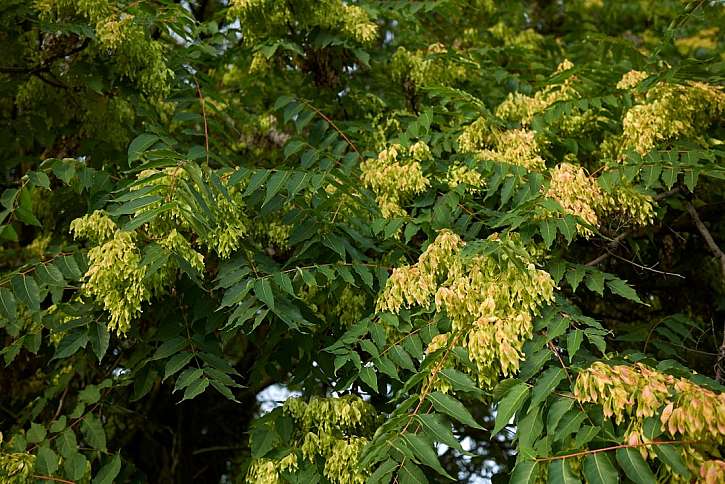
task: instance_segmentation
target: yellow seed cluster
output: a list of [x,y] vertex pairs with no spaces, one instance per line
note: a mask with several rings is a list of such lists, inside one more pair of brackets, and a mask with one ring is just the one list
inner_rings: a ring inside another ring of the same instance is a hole
[[664,430],[673,437],[681,436],[686,439],[723,443],[725,439],[725,394],[719,394],[698,385],[689,380],[664,374],[639,363],[632,366],[622,365],[611,366],[601,362],[597,362],[579,374],[575,386],[574,395],[581,402],[589,402],[602,405],[605,417],[614,417],[619,424],[627,417],[638,420],[655,415],[658,410],[664,406],[660,418]]
[[486,148],[495,145],[496,132],[489,122],[484,117],[480,117],[472,123],[464,127],[463,131],[458,140],[459,149],[461,152],[472,153]]
[[359,321],[363,318],[365,306],[367,301],[364,292],[355,289],[351,286],[345,286],[336,301],[333,312],[340,324],[345,327],[349,326]]
[[540,155],[541,147],[534,132],[524,128],[501,131],[492,128],[486,120],[482,117],[465,127],[458,139],[459,148],[461,152],[475,153],[478,158],[522,166],[531,171],[543,171],[545,167],[545,161]]
[[122,75],[137,83],[146,94],[161,98],[169,89],[169,81],[173,73],[166,65],[162,43],[152,39],[147,33],[142,22],[136,21],[134,16],[123,12],[116,12],[108,1],[102,0],[40,0],[34,3],[42,18],[56,21],[65,20],[69,17],[81,16],[94,24],[98,46],[97,52],[101,55],[114,54],[114,64],[120,69]]
[[376,39],[378,34],[378,27],[369,17],[366,11],[358,6],[339,0],[295,1],[293,13],[289,3],[282,0],[233,0],[228,14],[233,17],[238,17],[245,32],[245,41],[251,45],[255,44],[264,37],[274,33],[284,34],[290,21],[308,28],[318,28],[334,31],[344,36],[348,39],[364,44],[368,44]]
[[245,478],[245,482],[251,484],[275,484],[282,483],[278,470],[279,466],[279,462],[269,459],[263,458],[259,458],[252,461]]
[[358,397],[350,395],[345,397],[333,398],[313,397],[307,402],[299,398],[291,398],[286,401],[283,408],[285,413],[293,417],[300,427],[306,430],[318,429],[325,433],[329,433],[337,430],[347,432],[368,430],[373,423],[376,415],[374,408]]
[[624,74],[620,81],[617,83],[616,88],[625,90],[634,88],[642,81],[648,77],[648,75],[646,72],[634,70],[631,70]]
[[436,43],[429,46],[425,49],[410,51],[403,47],[399,47],[391,59],[390,72],[392,78],[399,82],[410,83],[406,88],[429,85],[447,85],[464,78],[467,74],[464,65],[454,63],[439,55],[447,52],[447,48],[441,44]]
[[459,164],[454,164],[449,167],[447,175],[447,182],[449,187],[453,189],[462,184],[466,186],[466,190],[472,193],[475,193],[485,186],[485,180],[482,174],[478,171],[465,165]]
[[708,460],[701,465],[699,475],[703,484],[719,484],[725,482],[725,461],[721,460]]
[[145,227],[150,234],[157,237],[161,237],[174,227],[180,230],[186,230],[190,228],[185,216],[192,210],[189,205],[178,197],[177,191],[183,180],[188,180],[190,176],[180,167],[169,167],[161,170],[151,169],[141,171],[137,177],[137,183],[129,189],[135,191],[151,187],[156,188],[152,193],[161,196],[164,200],[142,207],[135,212],[139,214],[159,208],[164,203],[175,202],[168,211],[162,213],[153,219],[153,223],[149,224]]
[[523,30],[515,29],[504,22],[500,21],[488,30],[495,38],[507,46],[513,46],[528,49],[536,49],[544,42],[544,37],[533,29],[531,28]]
[[[533,260],[523,257],[520,245],[515,238],[492,236],[489,241],[501,244],[504,252],[512,255],[498,259],[490,256],[464,257],[462,250],[464,243],[458,236],[447,230],[443,230],[420,257],[416,265],[396,268],[386,284],[377,306],[378,310],[395,312],[412,305],[427,307],[433,300],[439,311],[445,310],[453,324],[452,331],[465,333],[463,344],[467,346],[471,360],[477,364],[479,382],[486,386],[494,385],[500,374],[509,375],[515,373],[523,356],[523,344],[532,334],[532,316],[538,313],[540,307],[553,299],[554,282],[547,272],[535,268]],[[447,342],[442,335],[427,351],[433,351]]]
[[675,45],[680,52],[684,55],[688,54],[699,49],[712,50],[716,50],[718,47],[718,41],[719,27],[711,27],[713,28],[704,29],[691,36],[679,38],[675,40]]
[[621,218],[623,222],[634,225],[643,226],[653,223],[655,216],[655,202],[653,198],[636,190],[632,185],[625,183],[621,183],[615,187],[611,193],[603,193],[603,195],[599,209],[602,214],[606,214],[616,217]]
[[669,402],[662,412],[661,420],[668,433],[673,436],[679,435],[697,440],[715,441],[721,443],[725,442],[725,394],[719,394],[699,386],[686,379],[679,379],[674,382],[673,388],[676,396],[673,401]]
[[204,259],[203,255],[196,251],[188,240],[175,229],[172,229],[170,233],[164,238],[159,241],[160,245],[183,259],[195,270],[202,273],[204,269]]
[[223,196],[217,197],[217,202],[214,208],[217,224],[213,227],[200,238],[207,246],[215,251],[223,259],[227,258],[240,247],[243,240],[248,231],[248,220],[244,210],[244,204],[242,195],[239,190],[230,190],[230,196],[231,200]]
[[141,264],[141,252],[135,243],[131,232],[117,231],[112,239],[89,250],[88,255],[90,264],[85,276],[84,290],[98,300],[110,314],[110,319],[108,323],[109,330],[114,330],[121,334],[125,334],[128,330],[133,319],[140,314],[142,303],[150,299],[150,291],[144,283],[145,269]]
[[[71,228],[76,238],[89,240],[94,246],[88,251],[89,267],[84,277],[83,290],[97,300],[110,315],[108,325],[109,329],[123,335],[129,330],[131,321],[141,313],[141,305],[150,300],[152,294],[158,295],[162,294],[179,269],[177,264],[172,258],[151,277],[146,277],[146,268],[142,264],[142,254],[134,239],[135,232],[121,231],[111,219],[102,212],[97,211],[72,222]],[[176,229],[172,229],[168,234],[159,240],[159,245],[185,260],[194,269],[202,273],[204,267],[204,259]]]
[[[597,208],[601,205],[602,194],[596,181],[587,175],[583,168],[567,163],[561,163],[549,172],[551,176],[549,187],[546,192],[546,196],[555,200],[568,212],[581,218],[593,226],[598,226]],[[591,230],[582,225],[577,225],[577,231],[586,237],[592,234]]]
[[36,457],[28,453],[4,453],[0,451],[0,481],[7,484],[25,484],[35,481],[32,478]]
[[596,362],[589,368],[579,374],[575,386],[574,395],[579,401],[596,403],[602,406],[605,417],[614,417],[619,424],[628,416],[643,418],[653,416],[669,396],[669,389],[668,384],[672,378],[640,364],[632,366],[623,365],[611,366],[601,362]]
[[299,398],[289,398],[283,406],[283,412],[295,421],[295,441],[291,452],[279,460],[265,459],[255,459],[246,476],[246,482],[259,483],[270,483],[281,482],[279,472],[284,470],[295,471],[299,464],[299,457],[313,463],[320,459],[324,461],[324,475],[330,482],[342,484],[363,484],[368,476],[357,466],[362,450],[369,442],[368,438],[375,430],[377,418],[374,407],[355,396],[350,395],[337,398],[312,397],[307,403]]
[[[543,111],[555,102],[564,100],[575,99],[578,95],[574,86],[576,77],[572,76],[567,79],[560,85],[550,85],[530,96],[519,93],[510,93],[505,101],[504,101],[496,108],[496,115],[503,119],[520,123],[527,126],[532,120],[535,115]],[[556,73],[562,72],[572,68],[573,64],[570,61],[566,60],[557,67]]]
[[479,158],[491,160],[521,166],[530,171],[543,171],[545,168],[545,161],[540,155],[540,147],[533,131],[522,129],[513,129],[502,132],[496,138],[496,150],[483,150],[478,153]]
[[683,85],[663,83],[648,91],[644,103],[635,106],[628,110],[623,120],[622,148],[634,148],[639,154],[646,154],[660,143],[684,136],[699,139],[701,135],[712,122],[720,119],[725,112],[725,93],[713,86],[699,82],[692,82]]
[[71,232],[73,232],[76,239],[87,240],[95,244],[100,244],[112,238],[118,229],[117,225],[111,220],[105,212],[97,210],[90,214],[77,219],[73,220],[70,225]]
[[[652,223],[655,217],[654,202],[651,196],[641,193],[628,183],[620,183],[609,193],[605,192],[600,189],[596,179],[586,174],[583,168],[570,163],[564,162],[549,171],[550,177],[549,185],[545,192],[546,196],[555,200],[569,213],[577,216],[594,226],[598,226],[600,219],[610,220],[614,217],[620,219],[622,223],[644,226]],[[578,225],[577,230],[580,235],[587,237],[592,236],[592,230],[582,225]]]
[[423,174],[420,160],[414,157],[423,154],[430,155],[430,150],[418,144],[414,150],[395,144],[380,152],[376,159],[369,159],[360,165],[362,182],[375,193],[383,216],[387,218],[405,215],[405,210],[400,206],[413,195],[421,193],[429,186],[430,182]]
[[[182,182],[191,178],[181,167],[173,167],[162,170],[145,170],[138,175],[139,182],[132,188],[136,190],[147,187],[157,187],[153,193],[161,196],[163,200],[144,207],[136,212],[141,213],[160,207],[162,203],[174,202],[170,210],[155,217],[152,223],[146,225],[147,230],[158,237],[164,237],[174,228],[191,229],[188,219],[196,209],[189,205],[180,193]],[[214,224],[198,236],[198,242],[215,251],[221,258],[226,259],[241,246],[243,239],[249,232],[250,221],[247,216],[240,187],[225,186],[229,198],[221,193],[216,193],[215,199],[210,207],[214,212]],[[275,227],[274,235],[284,237],[284,227]]]

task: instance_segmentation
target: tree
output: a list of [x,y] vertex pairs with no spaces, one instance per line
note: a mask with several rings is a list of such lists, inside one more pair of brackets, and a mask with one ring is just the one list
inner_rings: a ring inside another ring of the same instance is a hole
[[[149,0],[6,0],[0,4],[0,108],[2,153],[0,319],[0,481],[5,482],[473,482],[479,477],[511,482],[725,481],[725,375],[725,228],[721,212],[724,193],[723,2],[567,0],[561,2],[269,0]],[[285,401],[261,406],[270,389]]]

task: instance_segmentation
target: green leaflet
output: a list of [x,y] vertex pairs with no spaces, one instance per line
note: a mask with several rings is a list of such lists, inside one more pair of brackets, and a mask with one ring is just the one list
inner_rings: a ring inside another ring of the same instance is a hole
[[586,456],[583,461],[583,473],[589,483],[594,484],[610,484],[619,482],[619,475],[611,461],[610,457],[604,452],[598,452]]
[[524,383],[520,382],[510,388],[504,397],[498,402],[495,425],[492,434],[498,433],[504,426],[508,424],[511,419],[518,411],[522,406],[529,394],[529,387]]

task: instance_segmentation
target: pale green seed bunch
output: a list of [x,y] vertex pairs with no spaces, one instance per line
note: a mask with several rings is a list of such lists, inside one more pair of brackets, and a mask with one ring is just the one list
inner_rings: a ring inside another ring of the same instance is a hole
[[298,469],[300,458],[310,462],[324,462],[323,474],[330,482],[338,484],[363,484],[368,476],[364,471],[358,468],[358,464],[362,450],[367,444],[377,425],[377,415],[374,408],[357,396],[349,395],[337,398],[313,397],[307,402],[299,398],[289,398],[281,410],[294,420],[295,432],[290,452],[280,459],[263,458],[254,460],[246,476],[246,482],[257,483],[270,483],[281,482],[280,471],[294,472]]
[[[437,311],[445,311],[452,322],[452,332],[464,334],[463,345],[467,347],[471,360],[477,365],[477,375],[482,385],[490,386],[496,383],[499,374],[510,375],[516,372],[523,357],[523,343],[532,336],[532,320],[542,306],[553,300],[554,283],[548,273],[535,267],[534,260],[515,237],[489,236],[489,243],[501,244],[500,257],[479,255],[472,257],[463,255],[464,244],[458,236],[447,230],[440,232],[436,239],[420,257],[418,264],[395,269],[378,300],[377,310],[396,312],[412,305],[427,307],[433,298]],[[433,351],[449,340],[440,339],[428,351]]]
[[[523,344],[533,335],[532,317],[539,313],[541,307],[553,300],[554,283],[548,273],[535,267],[532,259],[519,256],[495,258],[490,256],[477,256],[462,265],[460,270],[449,274],[446,283],[437,290],[435,298],[436,306],[439,310],[445,309],[453,324],[453,331],[463,331],[467,333],[466,343],[470,358],[477,365],[479,382],[486,387],[496,384],[499,373],[508,376],[516,373],[523,358]],[[499,239],[502,245],[518,246],[517,242],[511,239]]]
[[[375,194],[383,216],[387,218],[405,215],[405,211],[400,205],[416,194],[422,193],[430,184],[429,180],[423,175],[421,163],[415,159],[405,147],[395,144],[380,152],[376,159],[369,159],[361,163],[361,177],[364,185],[372,190]],[[416,156],[427,155],[427,146],[420,142],[415,145]]]
[[412,145],[409,149],[409,153],[412,159],[419,162],[428,161],[433,159],[429,146],[423,141],[418,141]]
[[265,458],[259,458],[254,460],[250,466],[244,481],[250,484],[275,484],[283,482],[280,478],[278,470],[279,466],[278,462],[274,460]]
[[34,455],[27,453],[5,453],[0,451],[0,481],[6,484],[25,484],[35,482],[32,477],[36,458]]
[[454,63],[439,55],[447,52],[447,48],[442,44],[436,43],[429,46],[425,49],[410,51],[403,47],[399,47],[391,59],[390,68],[390,73],[393,79],[399,82],[411,82],[413,87],[417,87],[429,85],[448,85],[466,77],[466,70],[464,65]]
[[[562,163],[549,171],[551,176],[548,189],[546,191],[546,196],[557,201],[566,212],[577,216],[594,226],[598,226],[599,221],[596,210],[601,206],[603,198],[596,180],[588,176],[582,168],[569,163]],[[587,238],[593,234],[587,227],[577,224],[577,232]]]
[[492,150],[481,150],[477,154],[480,159],[490,160],[500,162],[507,163],[523,167],[530,171],[543,171],[545,168],[545,161],[540,155],[541,147],[534,132],[526,129],[512,129],[499,133],[496,137],[496,149]]
[[480,117],[472,123],[464,127],[462,132],[458,139],[459,151],[466,153],[472,153],[494,145],[495,143],[496,131],[484,117]]
[[207,232],[201,235],[200,238],[206,246],[213,250],[223,259],[227,258],[240,247],[243,240],[249,230],[249,220],[244,210],[245,205],[241,194],[238,189],[229,190],[230,200],[222,196],[218,197],[216,206],[214,207],[216,219],[216,225]]
[[342,431],[349,432],[369,430],[374,422],[376,416],[375,409],[369,404],[358,397],[349,395],[337,398],[313,397],[307,402],[299,398],[291,398],[286,401],[283,408],[284,412],[294,418],[301,430],[305,431],[319,429],[327,433],[334,431]]
[[478,171],[472,168],[462,164],[454,164],[449,167],[446,178],[448,186],[453,189],[461,185],[466,185],[466,191],[470,193],[478,193],[486,184],[483,175]]
[[646,72],[634,70],[631,70],[624,74],[620,81],[617,83],[616,88],[624,90],[635,88],[642,81],[648,77],[648,75]]
[[[535,115],[543,111],[556,102],[564,100],[574,99],[578,97],[577,91],[574,86],[576,80],[576,76],[571,76],[559,85],[550,85],[530,96],[519,93],[510,93],[505,101],[500,104],[496,110],[496,115],[501,118],[510,121],[519,122],[525,126],[531,123]],[[557,68],[555,73],[562,72],[572,68],[573,64],[569,60],[564,60]]]
[[515,46],[527,49],[537,49],[544,42],[544,37],[531,28],[521,31],[510,27],[505,22],[501,21],[487,30],[497,39],[502,42],[507,46]]
[[[157,296],[163,294],[176,275],[179,268],[175,259],[171,258],[147,278],[146,267],[141,264],[142,258],[141,251],[134,241],[135,233],[131,232],[116,230],[111,238],[97,240],[97,245],[88,250],[89,268],[84,277],[83,290],[99,302],[110,314],[108,329],[124,335],[130,328],[131,321],[140,315],[142,304],[150,300],[152,294]],[[172,229],[168,234],[159,240],[158,244],[168,251],[185,260],[191,268],[201,273],[204,269],[204,259],[176,229]],[[84,228],[84,221],[77,225]]]
[[357,464],[360,459],[361,452],[368,443],[368,439],[360,437],[350,437],[346,439],[336,439],[336,440],[325,460],[324,471],[324,475],[333,482],[348,484],[362,484],[366,482],[367,475],[357,469]]
[[[158,187],[154,193],[161,195],[165,200],[149,205],[136,212],[140,213],[157,208],[163,203],[173,202],[172,208],[156,217],[151,223],[145,226],[147,231],[157,237],[166,237],[175,227],[185,231],[192,229],[188,219],[195,209],[190,206],[180,194],[182,183],[191,181],[189,175],[182,167],[174,167],[161,170],[145,170],[138,175],[139,182],[132,188],[136,190],[146,187]],[[240,247],[244,238],[250,231],[251,223],[246,215],[244,202],[239,186],[225,186],[228,196],[217,192],[212,208],[214,212],[214,224],[198,236],[198,242],[215,251],[221,258],[226,259]],[[276,226],[272,232],[281,242],[286,241],[285,226]]]
[[86,240],[95,244],[100,244],[111,239],[119,228],[117,226],[104,211],[97,210],[92,213],[72,221],[70,227],[75,239]]
[[171,229],[173,230],[163,239],[159,241],[160,245],[186,261],[194,269],[199,272],[203,272],[204,268],[204,259],[203,255],[193,249],[189,241],[175,229]]
[[456,257],[460,248],[465,244],[458,235],[449,230],[445,229],[439,232],[436,238],[421,255],[417,264],[412,266],[403,266],[396,268],[388,279],[382,294],[378,298],[376,308],[379,311],[399,312],[401,308],[414,306],[427,307],[432,301],[438,287],[440,277],[444,275],[447,267],[452,267],[460,264],[460,259]]
[[109,330],[114,330],[121,334],[125,334],[130,327],[131,321],[141,313],[141,304],[150,299],[150,292],[144,283],[145,267],[141,265],[141,253],[135,243],[131,232],[117,231],[113,238],[100,245],[89,250],[88,255],[90,264],[85,276],[84,290],[102,304],[105,310],[109,311],[110,317],[108,324]]
[[190,178],[187,172],[182,167],[170,167],[162,170],[150,169],[141,171],[137,177],[137,182],[129,189],[135,191],[151,187],[155,188],[152,193],[162,196],[163,200],[149,204],[137,210],[136,215],[157,209],[164,203],[174,202],[170,209],[155,216],[151,222],[144,227],[149,234],[157,238],[164,237],[173,227],[185,231],[191,228],[186,218],[188,213],[194,210],[178,195],[179,185]]
[[79,15],[91,21],[96,22],[110,15],[112,11],[110,4],[107,0],[36,0],[34,3],[35,8],[39,11],[41,18],[47,20],[64,16],[73,15]]
[[651,196],[640,192],[631,185],[624,183],[615,187],[611,193],[603,193],[599,211],[602,213],[613,216],[618,217],[628,224],[639,226],[645,226],[653,223],[655,216],[655,201]]
[[341,292],[333,309],[333,312],[341,326],[347,327],[359,321],[363,317],[366,304],[366,298],[364,293],[358,290],[354,290],[351,286],[346,286]]
[[545,160],[540,156],[541,148],[540,141],[536,136],[535,132],[524,128],[504,130],[502,131],[494,127],[484,117],[480,117],[475,121],[465,127],[458,139],[459,150],[464,153],[475,153],[479,159],[511,164],[522,166],[531,171],[543,171],[545,167]]
[[142,26],[134,20],[134,15],[122,14],[118,16],[111,16],[97,22],[96,27],[97,38],[103,48],[114,53],[114,59],[121,69],[123,75],[135,82],[149,95],[163,97],[169,90],[169,80],[173,73],[166,65],[163,53],[163,47],[161,43],[150,39]]
[[357,41],[364,44],[369,44],[377,38],[378,34],[378,29],[376,24],[370,21],[367,12],[358,6],[341,2],[341,11],[342,31]]
[[282,223],[279,219],[268,220],[254,221],[251,224],[250,233],[253,237],[263,242],[269,243],[278,248],[284,250],[289,249],[289,237],[293,226]]
[[378,35],[378,27],[370,18],[367,12],[359,6],[338,0],[319,0],[315,1],[305,0],[295,1],[293,13],[287,2],[280,0],[234,0],[231,4],[229,15],[240,20],[241,25],[245,30],[245,42],[252,45],[264,37],[277,34],[281,36],[285,34],[288,23],[293,22],[303,28],[311,29],[319,28],[336,32],[347,39],[362,44],[368,44],[376,39]]
[[97,45],[96,53],[100,55],[114,54],[114,63],[125,77],[136,83],[148,95],[161,98],[169,91],[169,81],[172,75],[171,70],[167,67],[161,42],[151,39],[140,22],[135,21],[134,16],[123,12],[114,12],[110,2],[106,0],[38,0],[34,4],[44,20],[64,21],[80,16],[95,24]]
[[684,85],[679,85],[666,83],[658,85],[647,93],[645,102],[629,109],[625,115],[623,121],[622,149],[632,148],[641,154],[645,154],[662,142],[679,138],[683,136],[699,140],[711,123],[721,118],[725,111],[725,93],[713,86],[699,82],[691,82]]

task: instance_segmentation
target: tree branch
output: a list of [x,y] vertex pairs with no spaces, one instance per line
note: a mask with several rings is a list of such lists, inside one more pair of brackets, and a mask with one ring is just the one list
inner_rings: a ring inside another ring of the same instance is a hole
[[715,256],[719,258],[721,267],[721,274],[725,279],[725,254],[719,247],[709,231],[700,218],[695,208],[690,201],[687,204],[687,209],[695,224],[698,230]]
[[[633,230],[627,230],[615,238],[607,244],[605,252],[596,258],[583,265],[588,266],[594,266],[607,259],[612,255],[612,251],[620,245],[623,240],[632,234]],[[680,187],[676,187],[672,189],[654,196],[653,199],[657,201],[664,199],[681,191]]]

